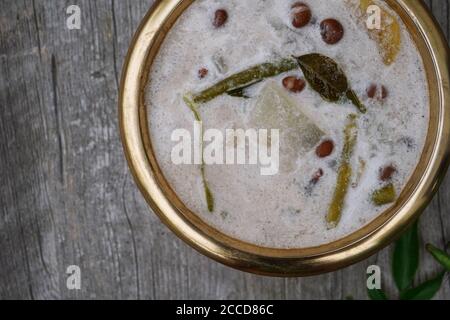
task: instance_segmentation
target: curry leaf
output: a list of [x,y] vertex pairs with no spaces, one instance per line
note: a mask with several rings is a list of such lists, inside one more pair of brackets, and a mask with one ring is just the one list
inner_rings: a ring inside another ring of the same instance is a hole
[[359,99],[356,94],[353,90],[349,89],[346,93],[347,98],[356,106],[361,113],[366,113],[367,109],[366,108]]
[[442,272],[435,278],[425,282],[417,287],[410,289],[405,291],[400,294],[400,300],[428,300],[432,299],[439,290],[442,284],[445,273],[446,272]]
[[245,94],[245,90],[250,87],[262,81],[263,80],[258,80],[260,81],[253,82],[249,84],[239,87],[235,89],[230,90],[226,92],[229,96],[244,98],[249,98],[249,96]]
[[[205,174],[205,165],[203,157],[202,159],[201,170],[201,174],[205,193],[208,209],[211,212],[215,211],[214,210],[214,198],[212,193],[207,182]],[[185,103],[190,109],[194,115],[195,119],[201,123],[201,118],[200,114],[198,110],[198,106],[192,99],[191,95],[187,94],[185,95],[184,95],[183,99]]]
[[412,284],[415,275],[418,268],[419,257],[418,225],[416,221],[413,226],[405,232],[405,233],[397,242],[395,246],[393,258],[393,276],[396,284],[400,292],[401,292],[409,288]]
[[434,257],[436,261],[440,263],[447,271],[450,271],[450,255],[449,255],[445,252],[437,248],[430,244],[427,244],[426,248],[429,253]]
[[334,60],[326,56],[316,53],[301,56],[296,58],[300,67],[302,70],[306,79],[311,87],[320,94],[322,98],[331,102],[337,102],[344,98],[348,98],[358,109],[361,113],[365,113],[366,109],[349,85],[346,75]]
[[193,102],[198,103],[206,103],[223,94],[231,90],[245,86],[267,78],[273,77],[288,71],[293,70],[298,68],[298,62],[291,58],[287,58],[276,62],[264,63],[254,66],[238,73],[234,74],[229,77],[198,93],[192,95]]

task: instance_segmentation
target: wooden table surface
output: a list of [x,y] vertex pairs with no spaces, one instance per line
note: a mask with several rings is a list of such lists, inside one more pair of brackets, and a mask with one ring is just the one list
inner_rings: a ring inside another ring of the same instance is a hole
[[[126,164],[119,136],[117,102],[119,77],[129,42],[136,28],[153,0],[2,0],[0,18],[0,298],[41,299],[136,299],[188,298],[193,299],[325,299],[366,298],[365,279],[367,265],[376,264],[381,265],[383,286],[394,296],[394,285],[390,276],[390,248],[385,249],[369,259],[340,271],[315,277],[287,279],[262,277],[248,274],[225,267],[201,255],[174,236],[153,214],[137,189]],[[450,239],[450,217],[449,213],[450,181],[448,176],[420,221],[422,243],[431,242],[443,248]],[[447,0],[427,1],[448,38],[450,29],[449,20],[450,5]],[[79,5],[82,15],[81,30],[67,30],[66,25],[66,8],[71,4]],[[418,282],[436,273],[439,267],[422,249]],[[66,268],[77,264],[81,270],[81,290],[68,290]],[[447,277],[437,297],[450,299],[450,283]]]

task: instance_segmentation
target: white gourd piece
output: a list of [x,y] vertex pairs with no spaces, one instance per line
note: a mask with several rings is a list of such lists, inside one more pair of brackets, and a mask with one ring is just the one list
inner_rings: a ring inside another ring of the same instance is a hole
[[249,120],[249,126],[256,129],[274,129],[279,129],[280,137],[280,172],[288,172],[294,170],[296,166],[296,162],[298,158],[315,148],[321,140],[325,134],[314,122],[301,111],[301,106],[297,103],[280,87],[275,82],[271,81],[265,85],[256,101]]

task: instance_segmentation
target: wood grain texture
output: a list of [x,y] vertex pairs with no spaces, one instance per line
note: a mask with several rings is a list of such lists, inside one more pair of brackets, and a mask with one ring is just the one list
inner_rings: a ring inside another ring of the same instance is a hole
[[[3,0],[0,15],[0,193],[0,299],[166,299],[343,299],[348,296],[366,299],[365,272],[368,265],[376,263],[382,266],[384,286],[393,294],[394,283],[389,276],[391,247],[365,261],[337,272],[316,277],[297,279],[277,279],[252,275],[233,270],[212,261],[193,250],[168,231],[151,212],[136,187],[126,165],[118,132],[117,96],[120,73],[129,42],[141,19],[152,4],[153,0],[84,0],[66,1],[44,0]],[[422,242],[431,242],[442,247],[450,240],[450,179],[448,177],[421,219]],[[447,0],[427,1],[448,38],[450,29],[449,18],[450,6]],[[70,31],[65,27],[66,9],[71,3],[79,5],[82,12],[82,30]],[[82,290],[67,290],[65,269],[70,265],[79,265],[82,271]],[[418,282],[438,272],[438,265],[422,251]],[[447,278],[437,298],[450,299],[450,284]]]

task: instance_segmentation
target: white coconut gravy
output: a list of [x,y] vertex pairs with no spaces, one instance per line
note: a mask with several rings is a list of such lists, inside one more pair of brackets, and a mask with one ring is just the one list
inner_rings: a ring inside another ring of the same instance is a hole
[[[392,184],[398,197],[417,165],[423,148],[429,122],[429,96],[423,63],[417,48],[399,17],[384,4],[378,3],[400,26],[401,43],[399,51],[392,63],[387,65],[383,59],[379,43],[368,31],[357,0],[302,0],[311,10],[311,18],[306,25],[299,28],[293,26],[293,0],[196,0],[181,16],[168,34],[152,66],[147,92],[148,117],[151,139],[157,159],[166,178],[186,206],[211,225],[228,235],[258,245],[280,248],[302,248],[331,242],[359,229],[388,208],[390,204],[376,205],[372,199],[375,191]],[[344,72],[351,87],[367,109],[365,115],[358,111],[352,103],[345,99],[337,103],[327,101],[307,83],[301,92],[291,92],[293,83],[283,86],[283,80],[290,75],[302,81],[306,79],[300,68],[264,80],[246,90],[249,99],[223,94],[197,107],[205,129],[256,128],[280,128],[280,165],[278,175],[262,176],[258,165],[205,165],[205,176],[214,199],[214,212],[208,212],[200,165],[175,165],[170,158],[175,143],[170,139],[173,131],[182,127],[193,132],[194,115],[183,100],[184,94],[199,92],[236,73],[262,63],[277,61],[284,57],[300,56],[317,52],[333,59]],[[344,145],[344,130],[350,114],[356,114],[357,139],[349,163],[352,171],[339,222],[333,229],[326,219],[335,191]],[[321,34],[321,22],[329,18],[337,19],[344,29],[343,37],[336,43],[327,44]],[[306,140],[309,130],[304,128],[303,115],[322,132],[313,148]],[[226,22],[215,20],[216,11],[221,9],[227,12]],[[323,141],[331,141],[332,153],[320,158],[317,153],[329,154],[329,145],[317,150]],[[274,103],[277,99],[286,99],[286,105]]]

